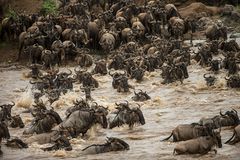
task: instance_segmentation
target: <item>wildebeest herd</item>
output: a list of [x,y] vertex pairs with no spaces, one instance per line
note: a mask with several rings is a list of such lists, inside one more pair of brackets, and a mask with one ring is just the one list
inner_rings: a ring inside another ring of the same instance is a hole
[[[115,118],[109,118],[109,109],[93,101],[90,93],[99,87],[99,82],[93,75],[97,74],[101,76],[109,74],[112,78],[112,87],[119,92],[129,92],[133,89],[134,95],[131,99],[136,102],[142,102],[152,99],[144,90],[135,90],[133,85],[128,84],[128,79],[135,79],[137,84],[142,82],[146,72],[160,71],[163,80],[162,85],[180,81],[182,85],[189,76],[188,69],[194,59],[202,67],[208,68],[209,73],[202,75],[208,86],[212,86],[216,81],[216,75],[221,71],[226,71],[226,83],[229,88],[240,88],[240,79],[238,67],[240,48],[235,40],[228,41],[227,28],[219,21],[209,26],[204,24],[203,17],[189,17],[183,18],[173,4],[167,4],[163,1],[158,0],[139,5],[130,0],[116,1],[112,0],[107,3],[102,3],[93,0],[89,1],[80,0],[75,2],[63,1],[59,11],[59,15],[44,15],[39,14],[25,15],[21,14],[16,17],[9,17],[2,20],[1,38],[6,41],[15,40],[19,36],[19,47],[18,60],[28,56],[32,64],[28,66],[31,70],[29,82],[32,86],[31,91],[34,98],[34,104],[24,112],[32,115],[33,119],[30,125],[25,126],[19,115],[12,116],[11,110],[15,103],[1,105],[0,118],[0,139],[7,139],[6,146],[17,148],[27,148],[29,144],[36,142],[40,144],[52,143],[54,145],[41,149],[48,151],[63,149],[67,151],[72,150],[70,139],[85,135],[93,125],[98,124],[103,128],[113,128],[128,125],[131,129],[137,124],[145,125],[145,119],[139,104],[126,101],[116,102],[116,111],[112,113]],[[235,127],[233,135],[226,143],[234,144],[240,141],[239,117],[237,111],[233,109],[212,118],[203,118],[199,122],[177,126],[166,140],[173,136],[173,142],[184,141],[176,145],[173,153],[182,154],[205,154],[212,150],[216,152],[214,146],[222,147],[220,132],[222,127],[231,126]],[[85,97],[76,100],[65,112],[64,118],[57,113],[51,105],[60,98],[60,96],[72,91],[75,83],[81,83],[81,91],[85,93]],[[114,137],[108,137],[105,144],[94,144],[83,149],[83,153],[92,154],[114,151],[129,150],[130,146],[124,140]],[[183,42],[185,33],[191,36],[190,41],[192,46],[193,33],[204,30],[208,41],[192,47],[187,45]],[[17,128],[25,128],[23,134],[29,137],[24,140],[15,137],[11,138],[8,127]],[[66,72],[56,69],[55,65],[62,66],[73,61],[78,64],[72,72],[71,68]],[[96,51],[102,54],[102,59],[97,58],[93,55]],[[48,98],[49,106],[41,100],[44,95]],[[93,70],[89,71],[92,66]]]

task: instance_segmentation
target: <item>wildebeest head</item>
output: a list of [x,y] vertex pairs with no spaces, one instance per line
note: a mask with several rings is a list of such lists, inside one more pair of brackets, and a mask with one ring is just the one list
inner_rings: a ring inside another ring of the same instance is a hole
[[58,78],[61,79],[65,79],[69,77],[72,73],[73,72],[69,69],[68,68],[69,73],[65,72],[61,72],[57,74]]
[[5,104],[0,106],[1,107],[0,116],[0,120],[3,121],[7,119],[10,119],[11,117],[11,110],[12,108],[15,104],[13,101],[12,104]]
[[28,148],[28,144],[24,143],[21,139],[17,138],[13,138],[15,139],[7,140],[6,146],[14,148],[20,148],[20,149],[24,148]]
[[10,134],[6,123],[4,122],[0,122],[0,138],[4,138],[9,139],[10,138]]
[[104,112],[100,111],[95,111],[94,113],[95,119],[95,123],[96,123],[100,124],[103,128],[107,128],[108,126],[107,117],[106,119],[106,114]]
[[145,123],[145,119],[141,110],[140,111],[140,107],[138,104],[139,107],[135,108],[133,108],[133,110],[136,114],[137,113],[140,124],[144,125]]
[[240,121],[238,116],[238,112],[234,109],[230,110],[232,111],[226,111],[224,115],[220,110],[220,115],[224,117],[227,116],[233,120],[235,125],[238,125]]
[[121,69],[125,68],[124,67],[124,60],[122,56],[118,54],[118,55],[115,56],[110,64],[109,63],[108,69],[111,69],[112,68],[116,70]]
[[120,83],[119,79],[124,76],[126,75],[126,74],[125,70],[124,73],[117,72],[113,73],[112,74],[110,70],[109,73],[109,75],[113,77],[112,85],[115,90],[119,85]]
[[45,148],[41,148],[45,151],[50,151],[54,150],[65,149],[67,151],[73,150],[72,149],[71,143],[70,143],[68,138],[64,136],[59,136],[54,142],[55,144],[53,146]]
[[10,122],[10,126],[13,128],[19,127],[22,128],[25,126],[23,122],[21,117],[18,115],[14,115],[16,116],[12,116]]
[[118,92],[129,92],[130,85],[128,83],[128,78],[127,77],[123,77],[120,79],[120,83],[117,89]]
[[110,122],[110,126],[109,127],[110,129],[114,128],[118,126],[118,127],[124,124],[130,125],[129,126],[131,129],[134,125],[135,124],[139,123],[143,125],[145,124],[145,120],[142,111],[140,110],[140,106],[132,109],[128,107],[128,102],[126,103],[122,103],[122,105],[117,104],[115,104],[119,106],[115,108],[118,110],[116,113],[117,114],[115,118]]
[[240,79],[239,75],[232,75],[234,76],[226,77],[225,78],[227,81],[227,86],[233,88],[239,88],[240,86]]
[[105,107],[96,103],[97,102],[93,102],[92,106],[90,107],[95,110],[95,112],[103,113],[106,117],[108,115],[108,111],[109,111],[108,107]]
[[220,57],[219,59],[213,60],[210,61],[211,66],[211,70],[215,72],[218,72],[220,70],[221,66],[220,67],[222,60]]
[[142,91],[141,89],[140,92],[138,92],[134,91],[134,93],[135,95],[131,98],[135,101],[144,101],[152,98],[147,94],[147,93]]
[[33,78],[37,78],[39,74],[40,76],[41,73],[39,69],[39,67],[42,67],[42,65],[37,64],[33,64],[30,66],[31,72],[31,77]]
[[98,88],[99,86],[99,85],[98,81],[94,78],[93,77],[91,73],[87,72],[83,74],[82,77],[82,81],[83,87],[91,87]]
[[106,61],[102,60],[97,62],[96,61],[96,65],[93,71],[94,74],[98,74],[98,73],[102,75],[106,75],[107,73],[107,65]]
[[118,138],[112,137],[107,137],[106,142],[107,143],[101,144],[94,144],[87,147],[82,150],[83,151],[87,150],[86,151],[86,153],[95,154],[108,152],[113,151],[118,151],[129,150],[129,145],[124,141]]
[[91,55],[87,54],[80,54],[82,55],[78,55],[80,56],[76,58],[77,64],[81,67],[90,67],[93,63],[93,59]]
[[141,81],[143,79],[145,70],[139,67],[134,68],[136,67],[131,67],[131,78],[135,78],[137,81]]
[[204,74],[203,76],[205,79],[207,86],[211,86],[214,85],[215,81],[216,81],[216,77],[215,76],[211,76],[211,75],[207,77],[207,74]]
[[211,136],[212,136],[215,144],[220,148],[222,148],[222,144],[221,135],[220,136],[221,128],[220,131],[213,131]]
[[80,83],[82,82],[84,73],[88,70],[86,69],[82,69],[78,70],[76,67],[74,70],[76,74],[76,77]]
[[110,143],[111,145],[111,150],[114,151],[129,150],[129,145],[124,141],[118,138],[112,137],[107,137],[107,143]]
[[129,105],[129,103],[126,99],[125,102],[117,103],[114,104],[118,107],[115,108],[118,109],[120,111],[125,109],[130,110]]
[[60,90],[56,89],[52,90],[47,92],[47,93],[50,104],[51,104],[59,99],[60,95]]

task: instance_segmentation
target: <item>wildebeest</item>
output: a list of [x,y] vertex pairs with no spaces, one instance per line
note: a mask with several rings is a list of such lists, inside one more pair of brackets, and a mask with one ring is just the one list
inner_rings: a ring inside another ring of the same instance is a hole
[[197,124],[193,123],[195,124],[186,124],[178,125],[172,132],[170,136],[162,140],[163,141],[167,140],[173,136],[173,142],[182,141],[193,139],[202,136],[207,136],[209,133],[210,128]]
[[56,126],[55,130],[61,130],[61,128],[73,128],[75,131],[76,136],[82,133],[82,135],[85,135],[88,130],[89,129],[95,124],[100,124],[103,128],[107,128],[108,124],[105,112],[96,111],[92,109],[87,109],[83,110],[78,110],[71,113],[67,118],[67,119],[57,126]]
[[96,65],[93,71],[93,74],[97,74],[106,75],[107,73],[107,65],[106,61],[102,60],[101,60],[97,62],[96,61]]
[[52,110],[42,110],[33,115],[35,118],[33,122],[30,126],[30,127],[24,130],[23,134],[29,134],[38,133],[36,134],[45,133],[51,131],[52,128],[56,125],[60,124],[62,121],[61,117],[59,116],[57,112],[56,112],[51,109]]
[[6,146],[8,147],[15,148],[20,148],[20,149],[24,148],[28,148],[28,144],[27,144],[20,139],[19,138],[15,138],[13,139],[7,140]]
[[21,115],[14,115],[16,116],[12,116],[10,122],[9,126],[13,128],[18,128],[16,127],[24,128],[25,125],[24,124],[21,117],[19,116]]
[[151,99],[151,98],[147,93],[142,91],[141,89],[139,92],[134,91],[134,93],[135,95],[131,98],[135,101],[145,101]]
[[15,104],[13,101],[12,104],[4,104],[0,106],[1,109],[0,114],[0,121],[3,121],[11,119],[11,112],[12,108]]
[[1,121],[0,124],[0,156],[3,152],[1,150],[1,143],[3,138],[9,139],[10,138],[10,134],[7,126],[6,123]]
[[240,76],[238,75],[233,75],[229,77],[225,77],[225,78],[227,82],[227,87],[234,88],[240,88]]
[[232,111],[227,111],[223,114],[220,110],[220,115],[215,116],[212,118],[204,118],[200,119],[200,122],[198,122],[202,125],[208,125],[215,129],[222,127],[229,126],[235,126],[239,124],[239,119],[237,111],[234,109],[230,110]]
[[68,138],[64,136],[61,136],[55,140],[54,143],[56,143],[52,146],[46,148],[42,148],[42,150],[46,151],[50,151],[63,149],[67,151],[73,150],[72,149],[72,147],[70,143]]
[[227,144],[233,145],[239,142],[240,142],[240,125],[239,125],[235,127],[233,133],[232,137],[228,140],[224,143]]
[[177,154],[206,154],[210,151],[215,151],[213,152],[217,153],[217,150],[212,148],[214,147],[213,146],[217,145],[220,149],[222,146],[221,137],[220,132],[213,132],[211,135],[207,136],[202,136],[195,139],[191,139],[183,142],[178,143],[174,149],[173,153],[174,155],[176,151]]
[[120,73],[116,72],[117,73],[111,73],[109,70],[109,76],[110,74],[113,78],[112,85],[115,90],[116,88],[118,92],[129,92],[129,88],[133,88],[130,84],[129,86],[127,74],[125,70],[124,73]]
[[107,142],[104,144],[94,144],[87,147],[82,150],[84,154],[96,154],[108,152],[114,151],[118,151],[129,150],[129,145],[124,141],[118,138],[112,137],[107,137]]
[[116,105],[119,107],[116,107],[117,110],[115,118],[111,121],[109,127],[110,129],[121,126],[125,124],[126,124],[130,127],[128,128],[133,128],[134,124],[140,123],[138,124],[144,125],[145,123],[145,119],[141,110],[140,110],[140,106],[138,105],[139,107],[131,108],[130,109],[129,104],[127,100],[126,103],[119,103],[121,104],[116,103]]
[[211,75],[207,76],[207,74],[204,74],[203,76],[206,82],[207,86],[213,86],[216,80],[216,77]]

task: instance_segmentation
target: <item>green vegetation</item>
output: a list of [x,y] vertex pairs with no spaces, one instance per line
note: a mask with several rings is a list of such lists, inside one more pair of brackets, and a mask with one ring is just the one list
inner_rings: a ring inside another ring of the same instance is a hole
[[55,15],[57,14],[57,8],[56,4],[54,0],[44,0],[42,7],[41,12],[46,15],[46,14],[50,14]]

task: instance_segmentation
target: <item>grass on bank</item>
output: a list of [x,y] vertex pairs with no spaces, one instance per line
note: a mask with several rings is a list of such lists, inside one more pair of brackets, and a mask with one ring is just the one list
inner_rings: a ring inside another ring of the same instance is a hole
[[55,15],[58,13],[56,4],[55,0],[44,0],[42,7],[41,12],[42,13],[46,15],[48,14]]

